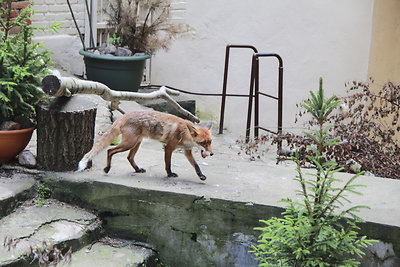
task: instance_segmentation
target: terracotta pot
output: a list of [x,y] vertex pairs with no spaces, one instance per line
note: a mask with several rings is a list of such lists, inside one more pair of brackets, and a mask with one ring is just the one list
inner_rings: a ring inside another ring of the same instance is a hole
[[19,130],[14,130],[0,131],[0,163],[6,163],[11,161],[15,157],[26,147],[30,140],[35,127]]

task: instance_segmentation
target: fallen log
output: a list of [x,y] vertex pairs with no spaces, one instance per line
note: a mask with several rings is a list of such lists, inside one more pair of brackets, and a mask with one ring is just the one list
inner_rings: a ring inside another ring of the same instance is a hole
[[48,75],[42,79],[42,88],[45,93],[51,96],[57,97],[64,96],[70,97],[74,94],[94,94],[98,95],[107,101],[111,101],[111,110],[117,110],[124,114],[125,112],[119,108],[120,101],[124,100],[131,101],[141,101],[152,100],[160,98],[163,99],[172,105],[172,106],[191,120],[197,123],[201,121],[194,115],[179,105],[170,95],[179,95],[178,91],[169,89],[163,86],[158,90],[150,93],[143,93],[111,90],[110,88],[103,84],[98,82],[83,80],[71,77],[62,77],[55,75]]

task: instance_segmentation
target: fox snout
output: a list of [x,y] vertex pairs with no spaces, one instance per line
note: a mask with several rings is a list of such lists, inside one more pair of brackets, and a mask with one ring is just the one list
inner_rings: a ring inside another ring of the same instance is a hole
[[205,158],[208,156],[213,156],[212,150],[211,152],[209,151],[207,151],[203,149],[201,151],[201,155],[204,159]]

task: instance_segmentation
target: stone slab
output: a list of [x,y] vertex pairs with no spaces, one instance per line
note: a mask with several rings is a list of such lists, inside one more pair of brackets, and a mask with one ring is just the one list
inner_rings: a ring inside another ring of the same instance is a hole
[[107,238],[101,240],[98,242],[87,246],[72,254],[71,265],[62,264],[61,266],[88,267],[109,266],[118,267],[133,266],[131,267],[140,266],[153,266],[155,258],[154,252],[150,249],[140,246],[133,245],[131,242]]
[[44,248],[44,242],[48,245],[52,244],[60,249],[67,249],[70,247],[74,251],[93,241],[100,230],[100,222],[94,214],[72,206],[52,200],[47,202],[44,206],[28,205],[24,205],[20,207],[13,213],[5,217],[0,220],[0,240],[4,240],[5,245],[0,247],[0,266],[15,265],[23,265],[33,260],[31,249],[39,248],[40,249]]
[[8,214],[24,201],[28,199],[33,197],[35,192],[35,179],[30,175],[25,174],[21,173],[15,173],[11,175],[3,173],[4,174],[0,174],[0,218]]

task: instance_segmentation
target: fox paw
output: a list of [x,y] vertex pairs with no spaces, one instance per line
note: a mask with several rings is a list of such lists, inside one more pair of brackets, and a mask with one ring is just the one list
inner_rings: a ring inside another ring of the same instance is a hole
[[135,170],[137,173],[145,173],[146,171],[146,170],[142,168],[139,168]]
[[204,181],[205,179],[206,181],[206,176],[202,174],[202,175],[199,176],[200,180]]
[[168,177],[177,177],[179,176],[175,173],[172,172],[168,174]]

